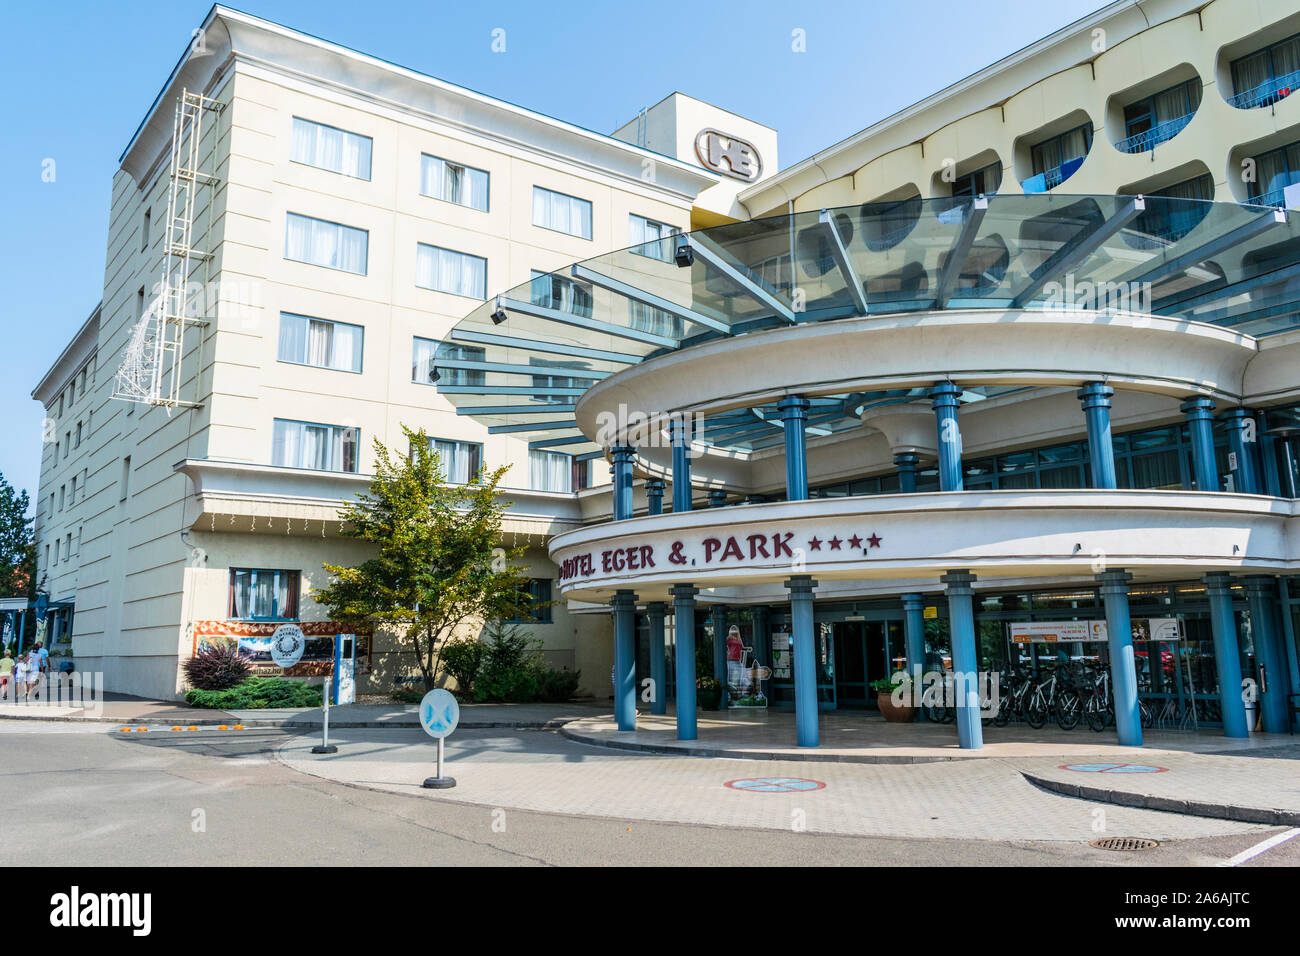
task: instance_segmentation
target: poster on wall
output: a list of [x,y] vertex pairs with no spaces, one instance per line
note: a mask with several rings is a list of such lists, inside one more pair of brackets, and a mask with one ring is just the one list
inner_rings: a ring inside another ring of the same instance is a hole
[[777,632],[772,634],[772,652],[773,656],[772,675],[776,679],[788,680],[792,678],[790,633],[784,632]]
[[240,653],[248,659],[254,676],[310,677],[331,674],[334,662],[336,637],[341,634],[354,634],[356,643],[356,675],[370,673],[370,633],[357,632],[349,626],[336,622],[299,622],[306,643],[300,661],[292,667],[283,670],[274,664],[272,653],[274,635],[281,622],[245,622],[204,620],[193,622],[192,653],[196,653],[203,647],[224,644],[237,646]]
[[[1013,643],[1021,644],[1030,643],[1104,642],[1108,640],[1107,622],[1103,620],[1086,621],[1034,622],[1018,622],[1009,624],[1010,637]],[[1132,618],[1131,623],[1132,640],[1136,642],[1155,641],[1178,641],[1182,639],[1181,619],[1174,617],[1160,618]]]
[[772,670],[760,664],[754,655],[752,644],[745,644],[738,626],[732,624],[727,634],[725,644],[729,698],[729,708],[766,708],[769,701],[763,690],[763,682],[772,676]]

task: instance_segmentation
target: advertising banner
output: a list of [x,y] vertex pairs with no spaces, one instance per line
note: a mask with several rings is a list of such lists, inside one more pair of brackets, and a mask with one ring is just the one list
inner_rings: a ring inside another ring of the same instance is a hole
[[259,622],[202,620],[194,622],[192,632],[192,653],[197,653],[202,647],[233,643],[249,661],[255,676],[283,675],[290,677],[322,676],[332,672],[334,662],[336,637],[341,634],[356,634],[356,674],[369,673],[371,633],[357,633],[346,625],[336,622],[297,622],[305,639],[305,647],[298,663],[286,670],[276,666],[272,658],[274,635],[283,622]]
[[[1108,629],[1105,620],[1086,621],[1038,622],[1017,622],[1009,624],[1011,639],[1014,644],[1031,643],[1104,642],[1108,640]],[[1132,640],[1137,642],[1154,641],[1178,641],[1182,639],[1181,619],[1174,617],[1145,619],[1137,618],[1131,619]]]

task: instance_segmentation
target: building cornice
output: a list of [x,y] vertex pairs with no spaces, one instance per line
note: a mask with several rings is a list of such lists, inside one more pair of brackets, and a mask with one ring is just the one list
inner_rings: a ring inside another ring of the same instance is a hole
[[79,372],[85,362],[95,351],[98,345],[99,326],[102,302],[96,306],[80,328],[37,384],[31,394],[32,398],[47,407],[72,377]]
[[[190,44],[121,156],[122,168],[142,185],[170,140],[172,120],[170,111],[159,108],[182,88],[209,92],[232,59],[310,81],[428,121],[465,130],[527,150],[545,159],[582,165],[636,183],[640,189],[670,194],[689,201],[720,178],[699,167],[334,44],[222,6],[213,6],[200,29],[201,43]],[[653,163],[654,178],[645,178],[647,160]]]

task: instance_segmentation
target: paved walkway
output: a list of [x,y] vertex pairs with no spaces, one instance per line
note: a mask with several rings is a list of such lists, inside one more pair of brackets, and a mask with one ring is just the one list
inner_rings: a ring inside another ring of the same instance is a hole
[[[549,732],[504,733],[484,730],[459,730],[448,739],[446,772],[458,782],[451,790],[424,790],[419,784],[434,773],[435,744],[420,731],[392,727],[386,730],[349,729],[330,736],[340,752],[325,757],[310,754],[315,735],[304,735],[284,744],[277,753],[282,762],[297,771],[368,789],[483,806],[492,819],[511,808],[552,813],[831,834],[1025,841],[1087,841],[1104,835],[1149,837],[1163,840],[1272,831],[1256,824],[1187,816],[1064,798],[1031,784],[1011,761],[1001,759],[917,764],[908,766],[737,759],[695,760],[590,747]],[[756,791],[740,789],[737,780],[783,777],[787,782]]]

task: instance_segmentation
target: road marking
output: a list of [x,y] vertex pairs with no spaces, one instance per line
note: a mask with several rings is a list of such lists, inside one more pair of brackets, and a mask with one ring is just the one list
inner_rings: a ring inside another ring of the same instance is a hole
[[1300,835],[1300,828],[1292,828],[1269,838],[1216,865],[1220,867],[1234,867],[1246,862],[1266,852],[1271,849]]

